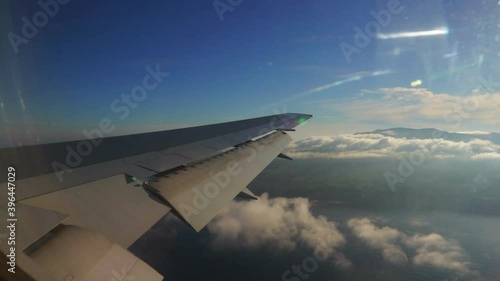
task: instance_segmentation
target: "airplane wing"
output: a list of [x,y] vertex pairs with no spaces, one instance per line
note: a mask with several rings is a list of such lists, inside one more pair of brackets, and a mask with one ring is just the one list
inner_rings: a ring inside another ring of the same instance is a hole
[[[1,186],[9,187],[8,192],[0,193],[0,220],[15,225],[15,261],[20,272],[29,280],[129,280],[133,277],[139,280],[163,280],[162,276],[126,249],[139,238],[167,213],[172,212],[198,232],[211,221],[224,207],[240,193],[251,198],[256,197],[246,186],[277,157],[288,158],[280,152],[292,141],[287,132],[313,116],[304,114],[281,114],[271,116],[189,128],[115,137],[102,138],[103,132],[98,129],[88,132],[86,140],[0,149]],[[11,241],[12,231],[7,228],[7,233],[0,237],[0,249],[6,262],[12,261]]]

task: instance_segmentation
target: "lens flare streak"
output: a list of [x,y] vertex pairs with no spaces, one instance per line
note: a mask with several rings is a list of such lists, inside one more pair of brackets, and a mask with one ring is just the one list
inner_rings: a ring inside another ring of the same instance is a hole
[[408,38],[423,37],[433,36],[446,35],[450,32],[449,31],[447,27],[442,27],[435,29],[431,30],[419,31],[408,32],[390,33],[381,33],[377,34],[377,39],[385,40],[390,39]]

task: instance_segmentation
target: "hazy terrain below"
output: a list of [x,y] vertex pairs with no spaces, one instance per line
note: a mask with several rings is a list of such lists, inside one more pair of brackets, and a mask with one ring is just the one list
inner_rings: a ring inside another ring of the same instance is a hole
[[[267,192],[257,201],[238,200],[223,211],[211,224],[198,234],[172,216],[168,216],[132,246],[132,250],[159,270],[167,280],[306,280],[435,280],[439,281],[470,280],[500,280],[500,173],[498,134],[466,134],[441,132],[433,129],[415,130],[399,128],[337,137],[318,137],[300,141],[291,146],[289,154],[297,156],[293,161],[277,159],[249,185],[249,189],[259,196]],[[330,236],[330,258],[318,263],[317,268],[305,276],[284,273],[313,256],[315,243],[322,239],[321,235]],[[410,157],[415,152],[425,153],[425,160],[411,163]],[[433,139],[432,133],[440,132],[440,140]],[[283,247],[283,241],[292,243],[290,247]]]

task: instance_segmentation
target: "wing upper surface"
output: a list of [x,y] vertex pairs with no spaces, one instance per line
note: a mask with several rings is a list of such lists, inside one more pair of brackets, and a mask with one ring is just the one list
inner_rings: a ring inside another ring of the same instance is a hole
[[[95,139],[21,147],[0,149],[0,169],[6,170],[8,166],[19,167],[17,174],[17,181],[23,187],[18,196],[19,200],[58,190],[91,182],[121,174],[127,174],[139,178],[146,178],[160,172],[168,170],[212,156],[223,150],[243,143],[278,129],[288,130],[302,123],[312,115],[290,113],[210,125],[133,135]],[[6,182],[6,174],[0,172],[0,182]]]
[[[158,277],[155,271],[125,250],[167,213],[172,212],[196,230],[200,230],[241,192],[251,198],[257,198],[246,186],[277,157],[283,157],[281,151],[292,141],[287,132],[312,117],[304,114],[283,114],[278,115],[197,127],[142,134],[41,145],[0,149],[0,169],[16,168],[16,201],[23,219],[19,223],[19,227],[32,230],[30,235],[20,236],[20,246],[29,252],[23,251],[19,256],[20,263],[29,268],[28,273],[38,276],[49,274],[69,276],[76,272],[91,279],[97,276],[105,276],[116,261],[130,272]],[[101,249],[83,246],[100,235],[99,241],[111,245],[106,251],[106,257],[123,257],[123,262],[114,258],[103,259],[87,265],[94,268],[90,272],[70,258],[73,254],[66,244],[67,236],[81,244],[75,249],[86,252],[89,257],[102,256]],[[43,268],[32,261],[54,251],[63,253],[56,265],[49,263]],[[8,199],[6,191],[0,194],[0,212],[7,214]],[[0,182],[6,184],[6,173],[0,173]],[[6,254],[8,249],[0,247],[1,252]]]
[[179,216],[198,232],[209,222],[247,186],[264,168],[268,166],[291,141],[290,136],[282,132],[276,132],[253,142],[240,146],[221,155],[175,173],[168,175],[148,184],[160,194],[176,212]]

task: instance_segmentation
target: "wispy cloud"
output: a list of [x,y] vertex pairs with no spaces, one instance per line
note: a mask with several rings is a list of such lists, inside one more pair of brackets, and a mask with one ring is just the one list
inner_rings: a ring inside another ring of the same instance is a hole
[[460,276],[476,276],[477,272],[471,270],[468,260],[466,252],[462,247],[459,242],[445,238],[437,233],[409,235],[395,228],[385,226],[380,228],[370,218],[353,218],[348,221],[348,226],[358,238],[362,240],[369,248],[376,250],[381,251],[384,259],[388,262],[393,264],[400,265],[410,262],[416,266],[428,266],[444,270],[449,270]]
[[357,100],[341,101],[323,105],[345,114],[357,121],[390,123],[396,126],[417,126],[436,127],[451,130],[456,130],[466,123],[477,128],[500,125],[500,93],[495,93],[461,96],[446,94],[436,94],[429,90],[422,88],[384,88],[373,91],[364,90]]
[[413,264],[420,266],[430,266],[442,269],[450,270],[460,275],[470,274],[474,272],[470,269],[470,264],[467,260],[467,256],[464,249],[462,247],[459,242],[447,239],[436,233],[432,233],[427,235],[418,234],[404,238],[404,243],[408,246],[414,248],[416,251],[416,255],[412,258]]
[[208,230],[215,235],[213,242],[214,247],[218,249],[231,248],[239,248],[254,249],[259,247],[268,246],[279,251],[292,251],[300,245],[323,251],[322,255],[332,256],[338,266],[345,267],[351,264],[338,250],[345,244],[345,238],[337,228],[336,224],[323,216],[314,216],[311,211],[311,202],[306,198],[269,198],[268,194],[263,194],[258,200],[233,202],[218,215],[208,226]]
[[332,137],[312,137],[295,142],[290,146],[287,152],[290,156],[297,158],[356,158],[379,157],[395,157],[402,154],[416,152],[439,158],[458,157],[470,159],[500,159],[500,145],[494,143],[488,140],[480,139],[475,139],[464,141],[458,141],[446,140],[439,138],[420,139],[412,138],[399,138],[386,135],[391,132],[387,130],[385,135],[368,133],[364,134],[351,134]]
[[367,243],[370,248],[376,249],[382,251],[383,259],[393,264],[404,264],[408,262],[408,258],[402,249],[398,244],[398,241],[404,236],[396,229],[388,227],[378,227],[367,218],[356,218],[348,221],[348,225],[358,238],[360,238],[363,242]]
[[344,84],[350,83],[361,80],[368,77],[372,77],[391,74],[394,73],[392,70],[379,70],[375,71],[365,71],[353,73],[346,75],[342,76],[342,79],[336,81],[328,84],[323,85],[310,89],[298,94],[296,94],[284,99],[267,105],[262,108],[269,108],[277,106],[281,104],[293,101],[297,99],[312,95]]
[[[216,217],[208,226],[208,230],[213,236],[212,242],[215,249],[221,250],[228,249],[254,249],[265,247],[273,250],[290,252],[302,245],[311,249],[321,249],[323,256],[332,256],[333,263],[339,268],[351,268],[352,262],[343,255],[343,246],[347,243],[352,243],[352,239],[347,241],[344,235],[339,230],[336,223],[322,216],[314,216],[311,211],[311,202],[306,198],[269,198],[268,194],[263,194],[258,200],[233,202]],[[451,271],[460,276],[477,276],[478,273],[471,269],[467,253],[459,242],[444,237],[437,233],[418,233],[408,234],[396,228],[387,226],[378,226],[378,221],[361,217],[349,219],[346,223],[349,230],[369,248],[381,252],[383,259],[387,262],[397,266],[409,265],[416,266],[428,266],[438,269]],[[418,221],[420,227],[424,222]]]

